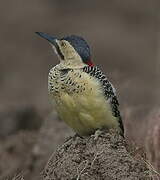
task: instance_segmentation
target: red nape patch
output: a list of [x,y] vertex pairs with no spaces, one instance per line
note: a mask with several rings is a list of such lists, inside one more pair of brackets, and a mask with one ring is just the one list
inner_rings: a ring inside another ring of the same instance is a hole
[[87,61],[86,64],[90,66],[94,66],[94,65],[91,60]]

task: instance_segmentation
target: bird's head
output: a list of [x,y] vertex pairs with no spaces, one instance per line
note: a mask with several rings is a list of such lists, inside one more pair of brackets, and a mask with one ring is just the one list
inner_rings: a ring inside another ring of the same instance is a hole
[[39,35],[45,39],[49,41],[50,45],[51,44],[59,58],[61,63],[67,64],[68,66],[79,67],[89,66],[93,66],[93,64],[91,60],[91,55],[89,46],[85,40],[81,37],[74,35],[64,37],[60,39],[42,32],[35,32]]

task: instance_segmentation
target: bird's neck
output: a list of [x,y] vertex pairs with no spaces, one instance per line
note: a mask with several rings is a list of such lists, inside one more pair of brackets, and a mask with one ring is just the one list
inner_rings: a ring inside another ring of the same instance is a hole
[[64,69],[80,69],[88,65],[86,65],[86,64],[81,61],[73,59],[69,60],[62,60],[59,64],[59,68]]

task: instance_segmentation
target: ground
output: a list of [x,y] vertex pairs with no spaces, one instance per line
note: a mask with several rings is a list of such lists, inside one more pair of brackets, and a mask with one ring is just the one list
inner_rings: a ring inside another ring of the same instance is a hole
[[51,113],[45,120],[40,129],[17,130],[14,134],[6,136],[1,142],[1,147],[0,155],[1,159],[0,164],[0,179],[12,179],[18,174],[22,174],[25,179],[34,180],[45,179],[43,180],[56,179],[54,180],[62,179],[83,179],[87,180],[92,179],[124,179],[129,180],[134,179],[151,179],[150,177],[153,173],[147,166],[144,160],[146,160],[142,153],[137,153],[136,147],[132,148],[130,144],[114,131],[106,132],[102,132],[96,141],[94,136],[82,138],[74,135],[74,133],[61,121],[57,118],[56,113]]

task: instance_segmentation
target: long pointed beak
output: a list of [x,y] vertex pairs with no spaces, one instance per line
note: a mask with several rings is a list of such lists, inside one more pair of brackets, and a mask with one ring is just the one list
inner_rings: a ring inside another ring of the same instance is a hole
[[52,44],[55,46],[57,45],[56,40],[58,39],[55,37],[42,32],[34,32],[43,38],[47,40]]

